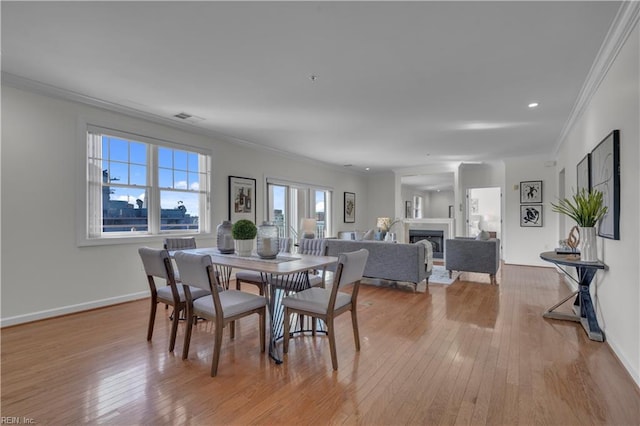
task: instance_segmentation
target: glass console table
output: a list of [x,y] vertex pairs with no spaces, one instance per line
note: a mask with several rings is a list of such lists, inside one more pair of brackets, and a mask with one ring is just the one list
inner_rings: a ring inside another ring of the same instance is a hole
[[[578,284],[578,290],[568,296],[545,311],[543,317],[547,318],[572,321],[581,323],[587,334],[589,339],[601,342],[604,342],[604,334],[598,324],[591,297],[589,287],[595,275],[598,270],[606,270],[607,266],[603,263],[599,261],[595,262],[584,262],[580,260],[579,255],[571,254],[558,254],[554,252],[544,252],[539,255],[541,259],[552,263],[558,265],[574,267],[577,272],[578,278],[577,280],[563,269],[559,268],[565,275]],[[574,296],[576,296],[573,306],[574,314],[555,312],[556,309]]]

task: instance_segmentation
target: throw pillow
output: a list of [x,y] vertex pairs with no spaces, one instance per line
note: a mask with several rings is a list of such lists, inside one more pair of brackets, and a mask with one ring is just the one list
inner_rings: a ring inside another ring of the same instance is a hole
[[370,230],[366,231],[362,238],[362,240],[373,240],[374,236],[374,234],[373,229],[368,229]]
[[476,238],[478,240],[489,240],[490,236],[488,232],[484,230],[481,230],[478,234]]

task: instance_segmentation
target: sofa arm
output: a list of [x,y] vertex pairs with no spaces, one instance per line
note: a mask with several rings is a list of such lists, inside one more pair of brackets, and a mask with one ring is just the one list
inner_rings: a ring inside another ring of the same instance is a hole
[[500,265],[500,240],[496,239],[482,240],[463,238],[445,239],[445,269],[452,270],[496,274]]

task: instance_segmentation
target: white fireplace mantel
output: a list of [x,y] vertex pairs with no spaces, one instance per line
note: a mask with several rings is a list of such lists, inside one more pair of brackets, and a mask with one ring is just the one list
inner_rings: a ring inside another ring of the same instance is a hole
[[430,218],[426,219],[407,219],[403,220],[403,231],[399,237],[400,242],[409,242],[409,230],[412,229],[428,230],[443,231],[444,239],[449,239],[454,238],[455,227],[454,224],[454,219],[448,218]]

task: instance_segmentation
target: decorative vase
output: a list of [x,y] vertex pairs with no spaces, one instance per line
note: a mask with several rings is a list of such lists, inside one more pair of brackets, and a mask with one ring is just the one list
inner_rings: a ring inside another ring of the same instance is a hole
[[230,254],[234,253],[234,241],[232,235],[232,223],[229,221],[224,221],[217,226],[217,247],[219,252],[223,254]]
[[580,260],[586,262],[598,262],[597,253],[596,227],[579,227],[580,237]]
[[235,246],[236,252],[238,256],[248,257],[251,256],[254,244],[254,240],[253,239],[250,239],[246,240],[235,240]]
[[276,225],[265,221],[258,227],[257,234],[257,253],[259,257],[266,259],[275,259],[279,251],[278,228]]

